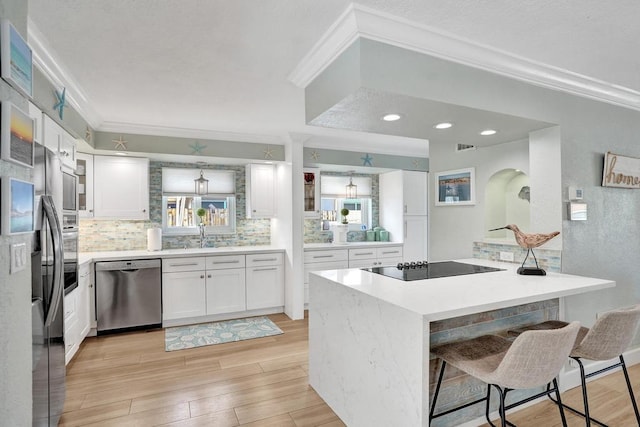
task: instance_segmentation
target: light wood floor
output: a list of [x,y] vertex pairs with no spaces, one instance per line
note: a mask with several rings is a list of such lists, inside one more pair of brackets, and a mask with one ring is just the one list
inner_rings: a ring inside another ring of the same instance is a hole
[[[67,398],[60,426],[239,426],[316,426],[335,427],[344,425],[308,384],[308,319],[293,321],[283,315],[269,316],[286,333],[278,336],[170,352],[164,352],[164,330],[113,335],[86,339],[73,361],[67,367]],[[613,426],[635,426],[635,422],[622,375],[617,373],[589,384],[593,415]],[[510,415],[509,420],[521,426],[561,426],[557,408],[547,401]],[[640,396],[640,364],[630,370],[637,396]],[[578,405],[581,398],[578,389],[562,394],[565,401]],[[570,426],[583,426],[585,421],[573,415],[567,415]]]

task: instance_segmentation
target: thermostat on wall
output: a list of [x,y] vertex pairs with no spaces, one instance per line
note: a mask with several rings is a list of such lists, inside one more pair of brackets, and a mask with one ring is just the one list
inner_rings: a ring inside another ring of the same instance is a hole
[[583,198],[583,189],[570,186],[568,190],[569,194],[569,200],[582,200]]

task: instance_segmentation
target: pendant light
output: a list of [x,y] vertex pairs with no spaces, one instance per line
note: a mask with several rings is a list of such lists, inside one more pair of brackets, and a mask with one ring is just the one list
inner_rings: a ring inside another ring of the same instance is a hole
[[349,183],[346,187],[346,198],[349,199],[357,199],[357,185],[353,184],[352,180],[352,176],[351,175]]
[[204,178],[203,176],[203,172],[201,169],[200,173],[200,177],[194,180],[195,186],[195,193],[199,195],[203,195],[208,194],[208,184],[209,180]]

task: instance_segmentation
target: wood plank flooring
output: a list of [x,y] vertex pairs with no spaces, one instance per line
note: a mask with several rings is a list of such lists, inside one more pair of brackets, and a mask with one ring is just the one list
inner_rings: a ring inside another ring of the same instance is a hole
[[[345,426],[308,384],[308,319],[293,321],[282,314],[269,316],[285,333],[277,336],[170,352],[164,351],[164,330],[113,335],[86,339],[74,359],[67,367],[67,397],[60,426],[268,426],[313,426],[336,427]],[[615,373],[589,384],[593,415],[613,426],[636,426],[621,372]],[[521,426],[561,426],[557,408],[549,402],[543,402],[510,415],[509,420]],[[563,400],[579,407],[582,398],[577,388],[563,394]],[[636,394],[640,397],[640,365],[635,365],[630,371]],[[585,422],[577,416],[567,415],[570,426],[582,426]]]

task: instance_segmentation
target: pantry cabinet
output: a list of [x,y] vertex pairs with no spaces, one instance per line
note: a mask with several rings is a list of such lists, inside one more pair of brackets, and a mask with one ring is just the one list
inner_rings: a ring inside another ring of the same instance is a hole
[[94,188],[93,197],[95,218],[116,219],[127,219],[144,220],[149,219],[149,160],[145,158],[110,156],[94,156]]

